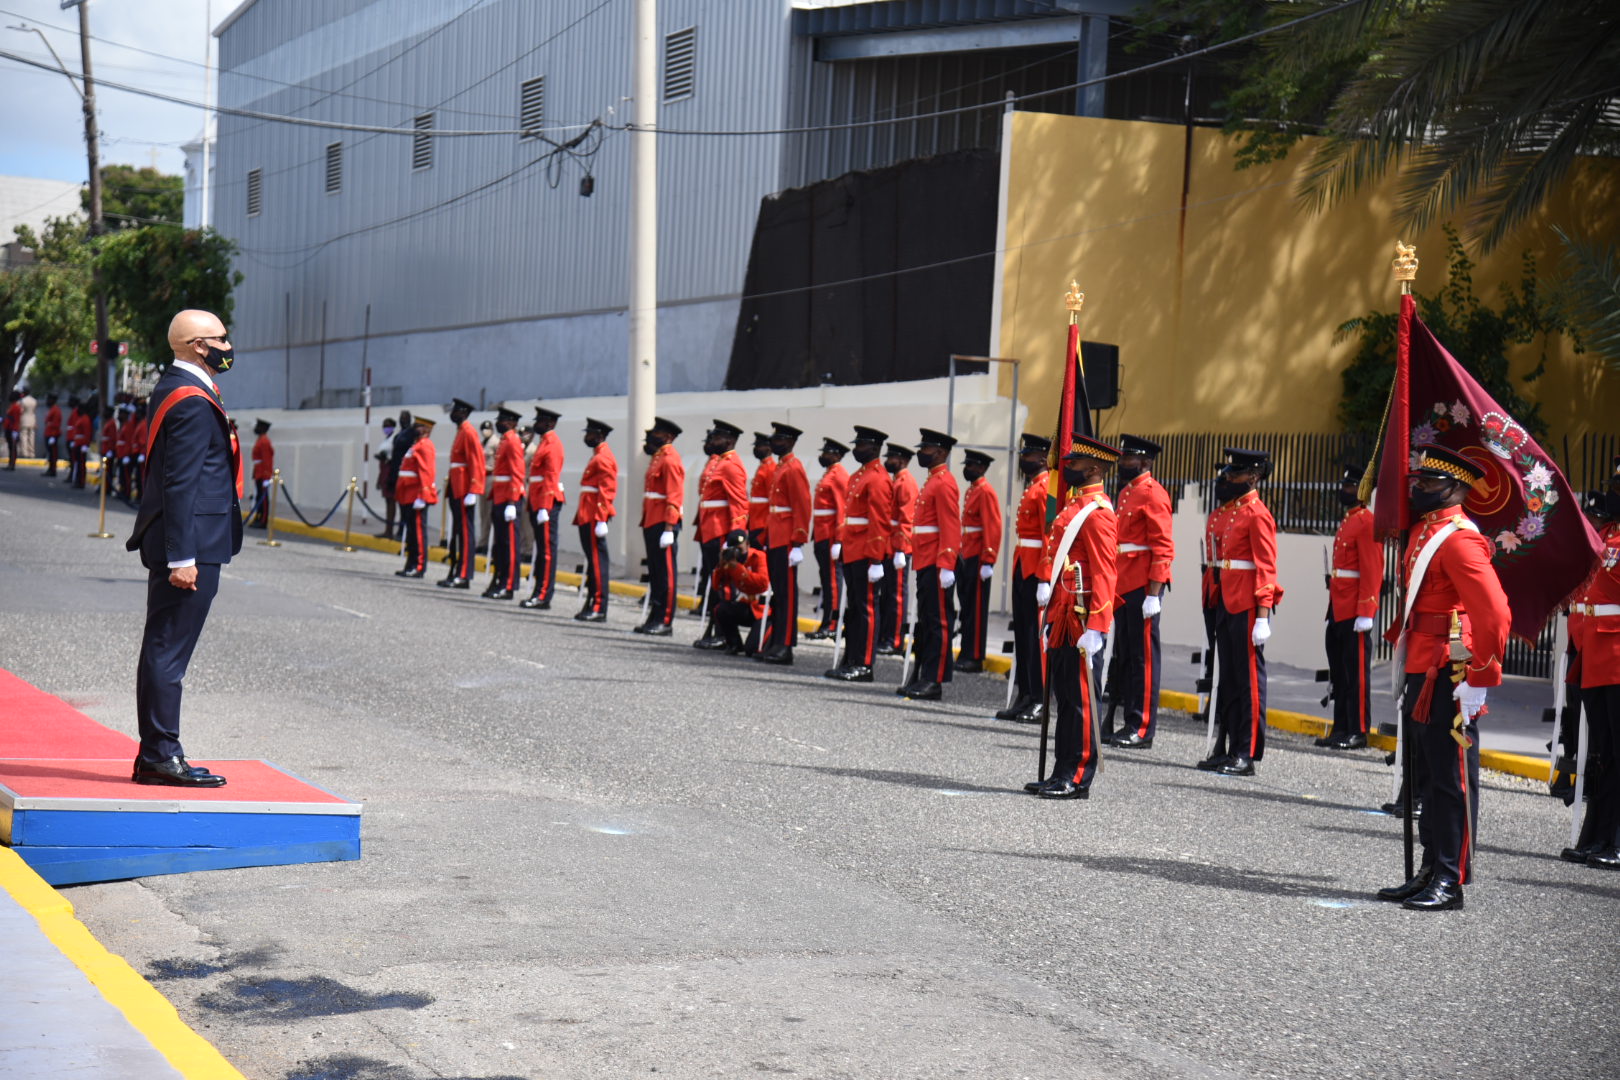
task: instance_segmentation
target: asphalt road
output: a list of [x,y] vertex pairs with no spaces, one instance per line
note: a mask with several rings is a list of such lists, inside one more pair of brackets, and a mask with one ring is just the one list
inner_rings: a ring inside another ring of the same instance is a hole
[[[543,615],[392,577],[396,559],[295,540],[274,551],[251,540],[228,572],[188,680],[184,734],[194,760],[262,757],[366,804],[362,862],[195,873],[70,889],[81,919],[148,977],[253,1080],[394,1080],[779,1074],[807,1077],[1612,1077],[1620,1073],[1619,877],[1558,862],[1568,815],[1540,786],[1491,774],[1485,783],[1477,879],[1463,912],[1424,916],[1372,901],[1370,892],[1400,878],[1400,824],[1371,810],[1389,790],[1379,754],[1334,755],[1274,731],[1257,779],[1221,779],[1194,770],[1202,733],[1172,717],[1152,752],[1110,751],[1090,802],[1040,803],[1019,790],[1035,769],[1036,730],[990,720],[1005,683],[968,676],[938,705],[895,699],[895,663],[870,687],[821,681],[828,651],[806,646],[792,670],[692,651],[698,621],[682,616],[673,642],[631,635],[635,605],[621,602],[604,627],[572,623],[573,596]],[[92,506],[27,473],[0,473],[0,665],[130,734],[145,571],[122,546],[130,515],[113,515],[118,541],[90,539]]]

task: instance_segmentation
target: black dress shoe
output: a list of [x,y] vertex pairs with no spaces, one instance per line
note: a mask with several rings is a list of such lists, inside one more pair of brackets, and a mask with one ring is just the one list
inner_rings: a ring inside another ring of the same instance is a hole
[[1081,787],[1066,779],[1054,778],[1035,789],[1034,793],[1037,797],[1045,799],[1089,799],[1089,789]]
[[1144,737],[1134,731],[1128,734],[1117,735],[1112,744],[1118,748],[1131,749],[1152,749],[1153,741],[1152,737]]
[[1256,773],[1252,758],[1239,755],[1231,758],[1215,770],[1219,776],[1252,776]]
[[1358,732],[1337,736],[1329,741],[1328,748],[1336,750],[1350,750],[1366,748],[1368,744],[1365,735]]
[[226,784],[226,778],[209,772],[199,767],[190,766],[183,758],[174,757],[161,762],[137,761],[132,771],[132,779],[136,784],[193,787],[220,787]]
[[1034,699],[1019,695],[1010,707],[997,711],[994,715],[995,719],[1007,721],[1014,721],[1025,708],[1035,703]]
[[806,640],[816,640],[816,641],[832,639],[835,635],[836,631],[830,628],[824,627],[820,627],[815,630],[805,634]]
[[444,578],[435,583],[436,587],[445,588],[450,588],[459,580],[453,575]]
[[1216,754],[1198,762],[1196,768],[1202,771],[1217,771],[1234,759],[1229,755]]
[[1036,794],[1039,790],[1047,781],[1030,781],[1024,785],[1024,789],[1027,793]]
[[850,665],[829,670],[824,673],[824,677],[838,681],[870,683],[874,681],[874,674],[871,667],[863,665]]
[[965,673],[981,673],[984,669],[983,660],[974,658],[959,658],[954,662],[953,667],[955,671]]
[[514,594],[512,590],[508,589],[501,589],[490,592],[486,592],[484,596],[489,599],[496,600],[509,600],[513,598]]
[[1319,737],[1313,740],[1313,745],[1318,748],[1327,748],[1331,746],[1338,737],[1330,732],[1329,734]]
[[649,636],[658,636],[660,637],[672,635],[672,628],[669,624],[659,623],[647,625],[642,632]]
[[550,608],[550,601],[544,601],[532,596],[519,602],[519,606],[526,609],[537,610],[546,610]]
[[649,623],[643,623],[632,628],[632,633],[643,634],[647,634],[649,627],[653,624]]
[[409,570],[395,571],[395,576],[405,578],[420,579],[425,576],[425,570],[419,570],[413,571]]
[[760,654],[756,658],[761,662],[774,665],[785,666],[791,666],[794,662],[791,648],[779,647]]
[[1620,871],[1620,852],[1612,847],[1593,854],[1588,857],[1585,865],[1592,868],[1616,871]]
[[941,683],[929,681],[922,681],[912,684],[905,696],[911,700],[936,701],[943,699]]
[[883,643],[874,647],[874,654],[884,656],[892,656],[899,655],[900,650],[888,643]]
[[1560,853],[1560,858],[1564,861],[1577,864],[1586,864],[1591,856],[1602,851],[1602,846],[1594,842],[1574,847],[1565,847]]
[[607,617],[605,612],[593,612],[587,609],[579,612],[573,617],[576,621],[596,623],[605,622]]
[[1035,725],[1042,723],[1045,718],[1046,706],[1041,702],[1036,701],[1031,703],[1014,718],[1016,722]]
[[[1398,802],[1382,803],[1379,809],[1385,814],[1400,819],[1404,817],[1404,808],[1402,803]],[[1422,816],[1423,808],[1421,800],[1414,800],[1413,809],[1414,820]]]
[[693,642],[694,648],[710,651],[716,651],[726,649],[729,645],[723,636],[709,636]]
[[1402,907],[1410,910],[1431,911],[1458,909],[1465,907],[1462,886],[1454,879],[1435,876],[1421,891],[1403,901]]
[[457,578],[452,581],[449,587],[462,590],[470,590],[471,584],[471,580],[467,578]]
[[1429,883],[1432,873],[1432,868],[1421,868],[1415,876],[1403,884],[1378,890],[1376,894],[1377,899],[1388,902],[1403,902],[1422,891]]

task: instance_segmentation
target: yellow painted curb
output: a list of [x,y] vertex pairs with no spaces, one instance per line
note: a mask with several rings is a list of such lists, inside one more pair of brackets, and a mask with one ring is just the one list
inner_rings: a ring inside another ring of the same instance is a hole
[[122,958],[108,951],[74,915],[71,903],[42,879],[10,848],[0,848],[0,886],[37,921],[48,940],[88,978],[105,1000],[118,1009],[129,1023],[188,1080],[246,1080],[211,1043],[195,1032],[179,1016],[173,1005]]

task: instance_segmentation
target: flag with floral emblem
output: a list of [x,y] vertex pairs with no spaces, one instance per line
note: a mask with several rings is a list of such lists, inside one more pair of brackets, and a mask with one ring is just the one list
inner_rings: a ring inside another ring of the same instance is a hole
[[1558,606],[1586,579],[1603,547],[1601,541],[1583,514],[1566,477],[1520,423],[1513,419],[1445,349],[1413,311],[1403,310],[1403,322],[1410,317],[1410,338],[1398,352],[1398,371],[1378,460],[1380,525],[1405,522],[1406,475],[1415,464],[1413,447],[1433,442],[1461,454],[1482,468],[1485,475],[1466,500],[1463,508],[1494,545],[1493,564],[1511,605],[1513,634],[1533,641]]

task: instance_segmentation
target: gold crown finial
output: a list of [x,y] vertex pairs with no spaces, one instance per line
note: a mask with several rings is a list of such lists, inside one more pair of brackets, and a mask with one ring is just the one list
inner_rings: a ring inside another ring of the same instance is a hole
[[1083,307],[1085,296],[1079,289],[1078,282],[1071,279],[1070,287],[1064,296],[1065,307],[1072,313],[1079,313]]
[[1414,282],[1419,265],[1415,246],[1405,244],[1398,240],[1396,244],[1396,256],[1392,263],[1396,282]]

